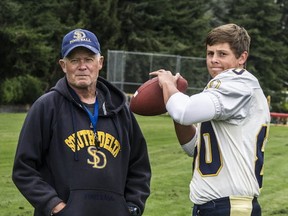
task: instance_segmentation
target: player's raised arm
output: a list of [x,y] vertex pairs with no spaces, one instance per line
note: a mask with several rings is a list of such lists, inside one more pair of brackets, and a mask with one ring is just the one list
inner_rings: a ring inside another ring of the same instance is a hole
[[[150,75],[154,75],[158,76],[159,85],[162,89],[163,93],[163,97],[165,105],[167,105],[167,103],[170,97],[175,94],[179,92],[180,92],[177,87],[179,87],[178,84],[181,79],[183,79],[179,73],[177,73],[174,77],[170,71],[166,71],[162,69],[161,70],[155,71],[150,73]],[[195,144],[195,139],[192,138],[194,138],[196,133],[196,129],[192,124],[184,125],[174,120],[174,124],[175,130],[178,140],[180,144],[184,150],[189,156],[193,156]]]
[[166,104],[168,100],[171,96],[179,91],[177,88],[177,80],[179,79],[180,75],[178,72],[176,75],[172,75],[172,73],[163,69],[161,69],[153,72],[148,73],[151,75],[158,76],[158,78],[159,84],[163,91],[163,93],[164,103]]

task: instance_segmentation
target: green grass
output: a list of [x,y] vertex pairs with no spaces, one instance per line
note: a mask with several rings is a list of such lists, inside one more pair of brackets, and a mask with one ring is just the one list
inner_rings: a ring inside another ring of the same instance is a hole
[[[171,119],[167,116],[147,117],[137,116],[138,121],[147,140],[152,170],[151,195],[147,201],[144,216],[190,216],[191,212],[192,204],[189,199],[189,184],[192,173],[192,158],[187,157],[182,151],[177,141]],[[271,126],[270,131],[270,138],[265,150],[265,170],[263,188],[259,200],[262,206],[263,216],[281,216],[288,215],[288,209],[287,205],[288,195],[288,177],[287,179],[288,167],[286,163],[288,156],[288,127],[278,126]],[[11,177],[11,171],[17,142],[21,126],[26,114],[6,114],[2,113],[0,116],[0,207],[0,216],[27,216],[32,215],[33,210],[29,203],[23,197],[16,188],[12,182]]]
[[19,133],[25,117],[25,114],[10,114],[0,113],[0,177],[0,208],[1,216],[27,216],[33,215],[31,206],[19,192],[13,183],[11,178],[13,162]]

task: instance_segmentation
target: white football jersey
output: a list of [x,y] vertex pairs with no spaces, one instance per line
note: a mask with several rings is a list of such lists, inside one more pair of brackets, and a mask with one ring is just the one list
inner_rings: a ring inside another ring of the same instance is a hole
[[194,154],[194,168],[193,177],[190,184],[190,198],[193,203],[198,204],[203,204],[214,199],[235,195],[238,196],[258,196],[262,186],[264,151],[265,144],[267,140],[270,118],[269,106],[257,79],[250,73],[244,69],[230,69],[218,75],[209,82],[203,92],[190,97],[181,93],[176,94],[171,96],[168,101],[166,107],[172,118],[178,123],[187,125],[200,122],[197,129],[197,135],[196,148]]

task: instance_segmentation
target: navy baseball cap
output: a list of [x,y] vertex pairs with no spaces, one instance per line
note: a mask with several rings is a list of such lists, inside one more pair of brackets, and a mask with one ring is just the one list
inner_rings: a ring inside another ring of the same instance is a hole
[[63,58],[67,56],[74,48],[79,47],[85,47],[95,53],[95,54],[100,53],[100,45],[98,40],[95,34],[87,30],[81,29],[76,29],[69,32],[69,33],[65,35],[62,42],[62,46],[61,53]]

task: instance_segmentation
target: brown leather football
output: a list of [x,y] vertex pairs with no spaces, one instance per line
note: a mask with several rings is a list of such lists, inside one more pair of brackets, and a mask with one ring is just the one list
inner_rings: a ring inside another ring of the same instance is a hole
[[[159,85],[158,81],[158,77],[154,77],[141,85],[130,99],[130,107],[131,111],[137,114],[145,116],[151,116],[163,114],[167,112],[164,102],[162,90]],[[188,87],[188,83],[187,80],[182,77],[179,77],[177,81],[177,89],[182,92],[186,91]]]

